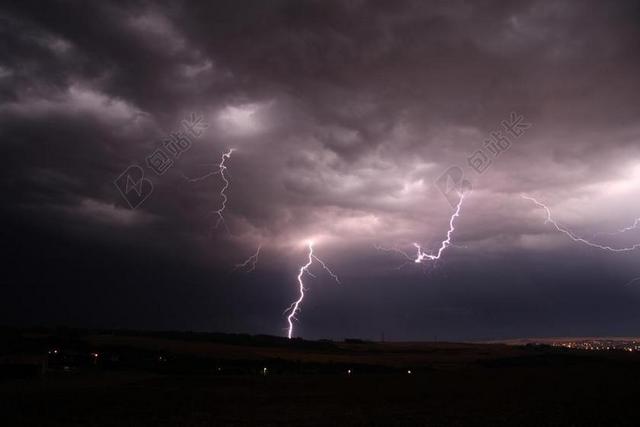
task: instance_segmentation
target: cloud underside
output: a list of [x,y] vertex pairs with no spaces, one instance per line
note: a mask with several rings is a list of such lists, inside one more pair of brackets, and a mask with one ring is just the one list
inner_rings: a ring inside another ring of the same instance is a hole
[[[555,219],[581,236],[620,229],[640,217],[640,165],[638,3],[520,1],[516,2],[362,2],[277,1],[273,2],[154,3],[138,1],[91,4],[22,2],[0,9],[0,132],[5,162],[0,172],[5,200],[4,215],[99,241],[143,241],[162,252],[185,247],[184,255],[222,266],[244,258],[260,244],[275,263],[294,264],[304,256],[304,241],[315,238],[320,252],[339,251],[342,268],[362,276],[380,256],[375,244],[412,251],[414,241],[436,250],[446,233],[453,207],[435,183],[448,167],[459,166],[473,188],[456,223],[452,263],[475,258],[550,251],[573,257],[577,246],[545,223],[545,212],[520,197],[521,192],[533,195],[551,206]],[[191,111],[202,115],[209,126],[161,177],[145,166],[145,160]],[[479,174],[468,161],[514,111],[532,125]],[[112,182],[131,164],[141,165],[154,186],[154,192],[135,210],[130,209]],[[236,149],[226,164],[230,183],[224,228],[212,229],[223,183],[216,167],[228,148]],[[602,243],[624,246],[632,236],[597,235]],[[389,266],[400,261],[388,253]],[[185,179],[211,174],[201,181]]]

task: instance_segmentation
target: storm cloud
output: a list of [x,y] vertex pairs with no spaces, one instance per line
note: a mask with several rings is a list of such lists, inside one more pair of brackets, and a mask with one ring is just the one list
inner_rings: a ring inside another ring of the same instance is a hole
[[[317,252],[343,280],[340,286],[316,271],[296,331],[308,338],[356,336],[376,339],[382,331],[391,339],[496,339],[516,336],[638,334],[640,292],[626,282],[640,275],[637,250],[617,255],[576,244],[545,222],[545,212],[519,195],[529,193],[550,206],[555,219],[578,235],[617,247],[640,241],[640,230],[608,235],[640,218],[640,3],[634,1],[486,1],[279,1],[149,2],[9,2],[0,8],[0,142],[4,156],[1,174],[4,261],[0,322],[10,324],[66,324],[80,326],[209,330],[281,334],[286,324],[281,312],[296,298],[295,274],[306,258],[306,240],[315,239]],[[375,249],[383,247],[412,252],[415,241],[427,250],[435,250],[446,235],[453,207],[435,182],[452,166],[462,169],[471,186],[446,255],[439,261],[415,266],[397,252]],[[156,175],[144,161],[194,112],[209,125],[164,174]],[[468,161],[514,116],[530,125],[520,136],[508,135],[510,146],[480,173]],[[147,199],[133,210],[113,182],[131,165],[139,165],[154,187]],[[218,173],[196,182],[188,179],[215,171],[222,153],[229,149],[226,227],[214,228],[223,183]],[[257,269],[249,274],[233,270],[234,265],[255,252],[262,247]]]

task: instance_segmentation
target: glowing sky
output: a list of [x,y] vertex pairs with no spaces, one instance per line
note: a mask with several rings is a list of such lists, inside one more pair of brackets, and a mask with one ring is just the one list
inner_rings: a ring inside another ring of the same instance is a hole
[[[521,336],[628,335],[640,334],[640,284],[624,285],[640,274],[640,250],[614,254],[576,243],[545,222],[547,212],[520,195],[524,192],[549,206],[555,220],[575,234],[608,246],[625,247],[640,242],[640,229],[610,235],[640,218],[640,4],[635,1],[398,2],[362,1],[292,1],[219,1],[208,4],[134,1],[93,3],[27,2],[0,6],[0,139],[3,153],[2,180],[3,255],[6,265],[0,292],[0,323],[209,330],[286,335],[287,322],[281,311],[298,297],[296,275],[307,260],[307,241],[314,240],[314,252],[340,276],[340,287],[322,272],[305,279],[307,292],[295,333],[309,338],[350,336],[395,339],[492,339]],[[375,248],[395,248],[414,256],[416,243],[427,253],[436,253],[447,233],[454,208],[434,183],[451,165],[462,168],[471,185],[449,246],[438,261],[407,265],[402,253]],[[201,115],[209,126],[162,176],[154,175],[144,161],[193,111]],[[532,125],[480,175],[467,161],[514,111]],[[129,208],[113,182],[130,164],[139,164],[153,183],[153,193],[136,209]],[[215,171],[223,153],[235,149],[225,163],[229,183],[224,227],[214,228],[223,182]],[[233,269],[260,249],[256,269]]]

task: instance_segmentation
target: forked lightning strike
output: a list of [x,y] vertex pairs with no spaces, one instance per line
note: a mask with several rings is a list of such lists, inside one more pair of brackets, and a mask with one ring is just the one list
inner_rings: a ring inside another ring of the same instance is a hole
[[231,148],[226,152],[222,154],[220,163],[219,164],[219,172],[221,176],[224,183],[223,187],[220,191],[220,195],[222,199],[221,207],[217,210],[215,212],[218,217],[215,227],[216,229],[222,223],[226,225],[224,219],[223,213],[226,208],[227,199],[226,191],[230,185],[230,182],[227,178],[224,172],[227,168],[225,161],[230,158],[235,149]]
[[308,251],[307,262],[300,267],[297,277],[297,281],[299,286],[299,298],[291,304],[285,311],[285,313],[289,313],[287,317],[288,325],[288,338],[291,339],[293,332],[293,322],[296,318],[295,316],[300,310],[300,305],[304,299],[305,293],[304,294],[305,289],[303,279],[303,277],[306,273],[312,277],[316,277],[312,273],[308,271],[315,259],[339,285],[340,283],[339,278],[328,268],[326,264],[313,253],[313,241],[308,241]]
[[[534,198],[521,193],[521,197],[534,203],[546,211],[547,217],[544,223],[551,223],[556,230],[564,234],[577,243],[581,243],[591,247],[611,252],[628,252],[640,248],[640,243],[637,243],[632,246],[617,248],[592,242],[576,235],[574,233],[558,224],[552,217],[549,207]],[[622,230],[626,231],[635,228],[635,225]]]
[[243,269],[247,273],[254,271],[256,268],[261,248],[261,245],[259,245],[255,253],[248,258],[244,261],[235,265],[235,270],[239,269]]
[[436,255],[430,254],[422,251],[421,246],[417,243],[413,243],[417,250],[416,258],[414,260],[415,263],[421,263],[424,259],[431,260],[438,260],[441,256],[445,249],[451,245],[451,240],[452,234],[455,230],[455,219],[459,217],[462,205],[464,198],[464,193],[460,193],[460,198],[456,207],[454,214],[450,217],[449,224],[449,228],[447,232],[446,239],[442,241],[440,248],[438,250]]
[[226,194],[226,191],[230,185],[230,182],[224,173],[227,168],[225,164],[226,160],[230,159],[231,155],[235,150],[234,148],[230,148],[227,152],[223,153],[221,157],[220,163],[217,163],[218,169],[197,177],[191,178],[187,176],[183,173],[183,178],[192,183],[199,182],[204,180],[214,175],[220,174],[224,183],[223,187],[220,191],[220,195],[222,200],[220,208],[212,212],[218,216],[215,226],[217,229],[222,222],[225,226],[223,213],[226,208],[228,198]]
[[[455,221],[460,215],[461,209],[465,195],[461,191],[459,200],[454,212],[450,218],[448,230],[446,234],[446,239],[442,241],[436,254],[427,253],[423,251],[421,246],[417,243],[412,243],[417,250],[415,257],[410,255],[404,251],[394,246],[390,248],[377,245],[373,246],[377,249],[384,251],[391,251],[399,253],[410,262],[418,264],[422,263],[425,260],[434,261],[440,259],[443,253],[448,247],[452,246],[451,242],[453,233],[455,230]],[[408,262],[398,267],[399,268],[404,267]]]

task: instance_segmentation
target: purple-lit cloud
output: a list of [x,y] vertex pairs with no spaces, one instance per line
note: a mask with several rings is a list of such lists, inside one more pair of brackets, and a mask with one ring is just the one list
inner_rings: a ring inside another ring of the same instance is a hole
[[[136,2],[105,2],[88,9],[76,4],[23,2],[1,8],[0,129],[5,157],[2,170],[6,224],[22,224],[30,242],[41,242],[40,233],[104,246],[115,257],[146,259],[147,250],[170,259],[167,269],[190,267],[198,295],[216,294],[197,317],[187,301],[208,299],[185,296],[178,315],[184,327],[280,333],[279,308],[295,298],[297,273],[305,253],[299,244],[312,237],[346,284],[338,290],[314,286],[315,305],[305,302],[305,336],[376,334],[385,327],[406,338],[442,333],[457,338],[544,333],[551,327],[537,320],[545,316],[571,332],[574,324],[562,310],[578,282],[589,291],[574,316],[587,316],[594,301],[608,300],[611,307],[640,299],[624,283],[637,275],[637,250],[614,257],[577,245],[545,223],[542,209],[520,197],[523,192],[544,200],[556,221],[579,236],[597,236],[599,246],[629,247],[640,241],[637,229],[609,235],[596,233],[628,227],[640,214],[640,121],[637,5],[633,3],[519,1],[472,4],[464,2],[278,2],[240,6],[235,2],[157,4]],[[112,183],[130,164],[139,164],[195,110],[206,119],[207,131],[160,177],[145,169],[154,193],[132,211]],[[413,254],[420,241],[419,256],[438,252],[455,210],[434,182],[451,166],[461,166],[473,187],[455,224],[454,240],[426,275],[419,267],[396,271],[398,256],[374,249],[377,245]],[[533,125],[479,175],[469,166],[468,159],[515,110]],[[226,188],[224,221],[230,232],[209,233],[211,214],[221,203],[222,176],[214,170],[230,146],[235,150],[225,174],[233,184]],[[146,294],[154,280],[167,281],[163,306],[168,306],[184,281],[157,277],[137,277],[134,294]],[[228,270],[260,247],[260,269],[249,275],[225,276]],[[630,308],[611,309],[616,320],[603,326],[631,328],[636,319]],[[95,281],[100,288],[127,275],[135,266],[114,261],[124,273]],[[131,307],[131,326],[152,324],[156,314],[137,315]],[[503,270],[516,266],[512,286],[502,289]],[[542,264],[547,262],[558,285],[552,288]],[[12,296],[20,295],[20,281],[12,281]],[[207,175],[207,179],[190,182],[184,179]],[[340,302],[328,298],[342,291]]]

